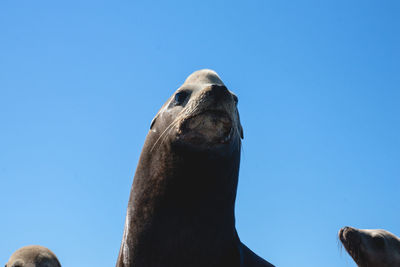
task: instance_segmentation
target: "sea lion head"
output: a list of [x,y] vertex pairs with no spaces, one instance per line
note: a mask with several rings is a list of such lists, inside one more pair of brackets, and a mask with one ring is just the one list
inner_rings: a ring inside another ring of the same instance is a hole
[[354,260],[359,267],[379,267],[400,266],[400,241],[396,236],[389,232],[381,229],[359,229],[351,227],[343,227],[338,234],[339,238],[346,250]]
[[8,262],[4,267],[61,267],[60,263],[54,253],[48,249],[44,247],[36,245],[32,245],[30,246],[26,246],[19,249],[12,254]]
[[166,143],[170,143],[177,146],[190,148],[192,150],[225,150],[233,145],[240,146],[240,139],[243,138],[243,130],[241,125],[237,108],[238,99],[236,95],[228,90],[217,74],[217,73],[211,70],[205,69],[194,72],[185,81],[165,103],[152,121],[150,133],[157,137],[153,141],[152,150],[156,149]]

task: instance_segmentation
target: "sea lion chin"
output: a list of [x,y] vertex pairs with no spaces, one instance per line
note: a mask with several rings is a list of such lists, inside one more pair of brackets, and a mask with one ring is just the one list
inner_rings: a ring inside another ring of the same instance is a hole
[[214,111],[206,111],[189,118],[185,119],[179,126],[178,135],[178,139],[183,142],[191,144],[201,146],[199,145],[215,146],[221,144],[227,144],[232,139],[233,133],[232,121],[230,117],[227,113],[219,111]]
[[147,267],[220,266],[241,267],[254,266],[267,267],[272,265],[255,254],[241,243],[236,231],[234,211],[239,171],[241,144],[243,132],[237,107],[238,99],[236,95],[228,90],[217,74],[211,70],[201,70],[191,74],[161,108],[151,123],[149,132],[146,138],[133,181],[128,205],[123,237],[117,263],[118,267]]

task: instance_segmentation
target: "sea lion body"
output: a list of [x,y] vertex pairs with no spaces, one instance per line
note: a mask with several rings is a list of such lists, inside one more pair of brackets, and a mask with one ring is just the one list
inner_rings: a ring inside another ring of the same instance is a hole
[[237,97],[227,89],[216,73],[210,70],[201,70],[190,75],[185,82],[163,106],[153,120],[142,151],[132,186],[127,212],[123,238],[117,263],[117,267],[150,267],[229,266],[233,267],[254,266],[273,266],[256,255],[240,242],[235,227],[234,208],[239,170],[242,129],[236,105]]
[[400,267],[400,239],[392,233],[382,229],[359,229],[351,227],[345,227],[339,230],[339,238],[347,251],[357,264],[360,267]]
[[4,267],[62,267],[58,260],[56,256],[53,252],[46,248],[42,246],[34,245],[26,246],[19,249],[12,254],[8,262]]

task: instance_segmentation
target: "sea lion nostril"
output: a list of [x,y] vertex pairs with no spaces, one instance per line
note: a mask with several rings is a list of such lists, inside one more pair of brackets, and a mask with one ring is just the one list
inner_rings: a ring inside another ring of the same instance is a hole
[[215,84],[211,86],[210,90],[210,94],[215,96],[216,97],[221,97],[225,95],[228,95],[229,93],[228,89],[223,85],[221,85]]

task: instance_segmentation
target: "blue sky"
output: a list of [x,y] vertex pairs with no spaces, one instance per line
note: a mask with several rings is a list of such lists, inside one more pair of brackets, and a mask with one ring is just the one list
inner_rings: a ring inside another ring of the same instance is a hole
[[53,250],[64,266],[114,266],[119,249],[129,192],[139,155],[151,120],[161,106],[190,73],[201,68],[210,68],[217,71],[227,86],[238,95],[240,112],[245,135],[236,208],[237,228],[242,241],[257,253],[277,266],[356,266],[338,245],[337,230],[346,225],[362,228],[384,228],[400,236],[399,212],[400,194],[400,34],[399,1],[278,1],[274,0],[244,1],[19,1],[4,0],[0,3],[0,212],[0,262],[4,264],[16,248],[30,244],[41,244]]

